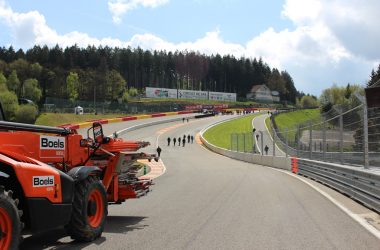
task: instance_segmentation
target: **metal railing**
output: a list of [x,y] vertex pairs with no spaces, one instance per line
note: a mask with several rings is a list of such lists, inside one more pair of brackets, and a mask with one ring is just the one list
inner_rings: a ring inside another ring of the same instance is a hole
[[298,162],[298,174],[310,177],[341,191],[349,196],[353,199],[362,203],[368,207],[380,212],[380,175],[352,167],[352,168],[343,167],[343,166],[335,164],[309,160],[299,159]]
[[345,111],[342,109],[334,109],[328,113],[321,116],[322,121],[310,121],[292,128],[279,128],[274,124],[275,129],[273,130],[274,139],[279,146],[284,152],[285,150],[290,154],[302,158],[338,163],[348,165],[370,167],[380,167],[380,108],[372,108],[368,109],[365,105],[360,105],[352,109]]

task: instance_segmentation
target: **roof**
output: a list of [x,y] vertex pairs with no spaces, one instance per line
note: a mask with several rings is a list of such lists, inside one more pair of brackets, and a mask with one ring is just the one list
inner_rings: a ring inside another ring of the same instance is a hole
[[266,87],[265,85],[255,85],[251,88],[250,92],[254,92],[258,91],[261,87],[265,86]]

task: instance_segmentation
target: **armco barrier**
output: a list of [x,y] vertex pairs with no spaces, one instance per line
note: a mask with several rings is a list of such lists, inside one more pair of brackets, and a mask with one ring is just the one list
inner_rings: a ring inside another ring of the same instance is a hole
[[378,212],[380,212],[380,172],[366,170],[355,167],[345,166],[337,164],[310,160],[293,157],[278,157],[257,155],[250,153],[237,152],[221,148],[211,144],[204,139],[203,134],[206,130],[218,124],[217,123],[201,131],[201,139],[204,145],[212,151],[231,158],[247,162],[288,170],[293,172],[316,180],[329,186],[334,188]]
[[321,182],[334,188],[344,193],[354,199],[379,212],[380,212],[380,173],[375,172],[371,172],[353,167],[344,166],[336,164],[303,159],[298,159],[298,173]]
[[249,153],[237,152],[218,147],[209,143],[203,136],[204,132],[212,127],[224,122],[234,119],[241,118],[237,117],[217,123],[216,123],[206,128],[200,132],[200,137],[203,144],[212,151],[219,154],[235,159],[251,163],[287,170],[291,171],[291,159],[285,157],[267,156]]
[[[117,132],[118,136],[120,136],[128,132],[129,132],[142,128],[156,125],[161,124],[173,122],[180,121],[182,121],[183,118],[182,117],[180,118],[176,118],[164,120],[156,121],[151,122],[147,123],[140,124],[127,128]],[[195,118],[191,116],[190,118]]]
[[196,113],[196,111],[185,111],[171,112],[161,113],[147,114],[131,116],[122,117],[105,119],[93,120],[88,121],[76,124],[65,124],[58,127],[61,127],[73,129],[77,129],[91,127],[93,123],[94,122],[98,122],[102,124],[114,123],[126,121],[144,119],[151,118],[155,118],[165,116],[179,115]]

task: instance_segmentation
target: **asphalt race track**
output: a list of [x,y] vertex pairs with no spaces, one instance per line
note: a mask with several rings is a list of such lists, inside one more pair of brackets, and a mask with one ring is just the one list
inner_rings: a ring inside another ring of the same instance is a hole
[[[31,236],[26,236],[20,249],[187,249],[380,249],[380,241],[331,202],[319,193],[298,179],[279,171],[230,159],[213,153],[196,143],[177,146],[167,146],[167,137],[182,137],[189,134],[194,136],[207,125],[232,116],[220,116],[182,123],[182,121],[143,128],[126,134],[125,138],[149,141],[153,144],[144,151],[153,153],[157,142],[163,150],[161,155],[167,171],[155,180],[153,191],[141,199],[129,200],[125,204],[109,206],[109,214],[105,230],[102,237],[90,243],[74,243],[65,233],[63,228]],[[130,125],[126,123],[105,125],[106,131],[114,131]],[[183,124],[169,129],[174,124]]]

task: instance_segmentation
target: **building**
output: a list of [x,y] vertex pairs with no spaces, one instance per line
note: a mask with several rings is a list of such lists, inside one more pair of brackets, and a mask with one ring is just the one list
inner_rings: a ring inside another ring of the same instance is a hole
[[251,89],[249,93],[246,95],[247,99],[252,99],[256,101],[271,102],[278,102],[280,101],[279,92],[277,91],[272,91],[265,85],[254,85]]

